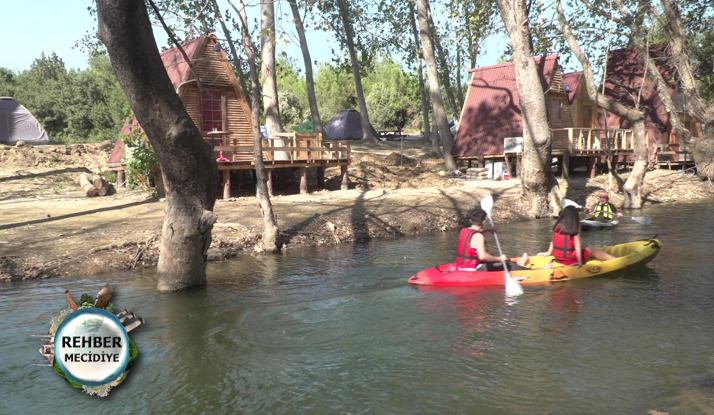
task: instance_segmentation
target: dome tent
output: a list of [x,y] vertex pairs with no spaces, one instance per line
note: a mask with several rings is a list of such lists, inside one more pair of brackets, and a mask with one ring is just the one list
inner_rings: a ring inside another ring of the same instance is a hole
[[34,142],[49,142],[49,136],[41,125],[33,115],[23,106],[10,97],[0,97],[0,143],[10,143],[19,141]]
[[[357,110],[348,109],[350,110],[345,110],[334,116],[328,123],[325,128],[325,132],[328,138],[334,140],[361,140],[363,137],[363,133],[361,121],[361,115]],[[372,126],[370,125],[372,133],[375,138],[379,136]]]

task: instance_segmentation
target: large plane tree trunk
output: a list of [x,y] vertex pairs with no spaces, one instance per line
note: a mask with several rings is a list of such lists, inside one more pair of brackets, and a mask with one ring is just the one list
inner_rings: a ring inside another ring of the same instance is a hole
[[174,89],[161,60],[145,4],[143,0],[97,0],[97,10],[99,29],[99,38],[107,48],[113,68],[127,97],[133,112],[146,134],[157,155],[166,191],[166,206],[158,266],[158,290],[163,291],[174,291],[205,283],[206,252],[211,242],[211,231],[216,219],[213,211],[218,185],[217,165],[212,156],[212,149],[203,139],[201,134],[187,113]]
[[[423,121],[423,139],[430,140],[430,128],[428,104],[422,66],[423,56],[419,39],[419,32],[417,27],[413,5],[410,5],[409,15],[414,41],[416,60],[417,74],[419,85],[420,98]],[[433,150],[438,153],[440,152],[436,135],[431,137]]]
[[533,217],[544,217],[555,213],[559,208],[552,197],[556,188],[557,183],[550,167],[552,137],[548,120],[544,93],[531,45],[527,8],[525,0],[497,0],[501,16],[510,37],[509,44],[513,50],[516,81],[523,121],[523,155],[521,179],[524,195],[531,201]]
[[314,80],[312,66],[312,62],[305,34],[303,23],[297,4],[296,0],[288,0],[291,8],[295,26],[299,39],[305,67],[305,75],[307,95],[315,133],[322,133],[323,130],[318,108],[314,86]]
[[450,131],[444,105],[443,97],[440,88],[436,63],[435,54],[430,24],[430,10],[428,0],[417,0],[417,8],[420,32],[421,42],[425,60],[427,64],[427,70],[434,123],[437,127],[438,132],[441,137],[446,170],[451,172],[456,170],[456,164],[452,155],[453,147],[453,138]]
[[362,130],[363,130],[363,142],[377,143],[377,139],[372,132],[372,128],[369,119],[368,111],[364,94],[360,72],[360,66],[354,42],[354,35],[352,25],[350,20],[349,5],[345,0],[337,0],[339,11],[343,26],[345,38],[345,42],[348,49],[355,85],[358,102],[360,110]]
[[282,244],[276,216],[273,209],[267,184],[267,174],[264,165],[262,150],[263,137],[260,128],[260,87],[257,65],[255,59],[255,46],[252,41],[248,28],[245,6],[242,0],[238,0],[239,10],[229,1],[231,5],[237,13],[241,22],[241,28],[244,50],[248,59],[249,71],[251,83],[251,120],[254,138],[255,169],[257,182],[257,196],[261,209],[264,226],[261,242],[261,248],[266,252],[278,252]]

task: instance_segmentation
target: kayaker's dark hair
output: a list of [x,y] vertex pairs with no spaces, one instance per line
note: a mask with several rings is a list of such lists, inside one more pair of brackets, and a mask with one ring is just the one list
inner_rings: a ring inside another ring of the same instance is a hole
[[471,225],[480,225],[483,223],[487,216],[487,214],[484,210],[479,207],[473,212],[470,218],[470,221]]
[[573,236],[577,235],[580,231],[580,221],[578,211],[574,206],[566,206],[562,211],[553,229],[554,232],[558,232],[566,235]]

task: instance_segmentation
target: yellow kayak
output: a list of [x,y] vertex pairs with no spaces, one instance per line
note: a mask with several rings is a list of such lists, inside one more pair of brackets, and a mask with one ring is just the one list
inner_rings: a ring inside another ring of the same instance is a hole
[[[660,250],[661,244],[658,239],[650,239],[630,242],[612,246],[601,247],[601,249],[617,258],[605,261],[595,259],[591,259],[581,266],[566,266],[553,261],[553,256],[541,257],[531,257],[528,266],[534,269],[511,272],[512,277],[518,280],[522,284],[527,284],[557,281],[573,280],[605,275],[610,273],[645,264],[653,260]],[[554,263],[552,269],[538,269],[552,262]]]
[[[618,258],[605,261],[591,259],[581,266],[567,266],[554,262],[554,256],[537,256],[529,258],[528,270],[515,270],[510,272],[512,277],[522,284],[530,284],[563,281],[600,276],[610,273],[645,264],[653,259],[660,250],[660,241],[656,239],[651,239],[632,242],[601,248],[606,252]],[[459,270],[456,264],[446,264],[421,271],[409,278],[408,282],[413,285],[432,286],[503,286],[505,275],[504,271],[475,271]],[[546,269],[541,268],[552,263],[552,268]],[[511,260],[516,262],[516,257]]]

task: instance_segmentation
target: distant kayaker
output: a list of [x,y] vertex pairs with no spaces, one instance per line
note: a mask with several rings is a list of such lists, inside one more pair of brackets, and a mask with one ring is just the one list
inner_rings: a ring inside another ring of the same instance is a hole
[[622,217],[622,213],[618,212],[616,207],[611,203],[609,203],[609,196],[605,193],[603,193],[598,196],[599,202],[592,208],[587,208],[589,212],[593,212],[593,218],[596,220],[608,221],[612,221],[615,216]]
[[457,247],[456,264],[459,270],[470,271],[483,270],[492,271],[499,270],[503,270],[501,262],[506,261],[510,269],[526,269],[519,264],[509,261],[505,255],[495,256],[488,253],[485,247],[485,239],[483,233],[483,227],[487,218],[487,214],[483,209],[477,208],[470,218],[470,227],[461,230]]
[[564,265],[575,265],[579,266],[585,263],[591,257],[602,260],[608,260],[616,258],[602,250],[591,246],[581,249],[581,229],[579,215],[577,208],[570,206],[566,206],[561,213],[553,229],[553,236],[548,251],[536,254],[542,256],[554,255],[554,260]]

